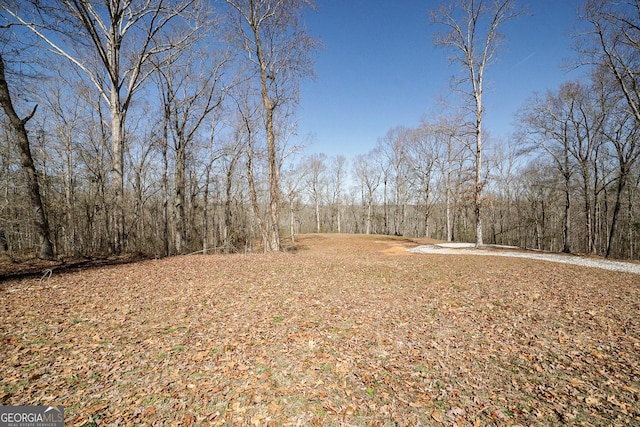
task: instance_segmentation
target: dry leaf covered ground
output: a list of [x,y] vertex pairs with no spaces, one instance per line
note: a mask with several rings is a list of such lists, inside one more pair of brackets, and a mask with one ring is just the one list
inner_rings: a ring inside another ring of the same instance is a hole
[[404,248],[424,243],[379,236],[311,235],[301,237],[298,251],[266,255],[188,256],[54,274],[49,278],[29,277],[0,284],[0,405],[64,405],[67,426],[130,425],[546,425],[640,425],[640,276],[631,274],[519,258],[410,254]]

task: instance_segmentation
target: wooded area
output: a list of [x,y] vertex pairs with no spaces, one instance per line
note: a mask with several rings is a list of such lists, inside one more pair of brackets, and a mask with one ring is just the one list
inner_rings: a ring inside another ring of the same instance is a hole
[[[587,0],[581,12],[585,31],[576,37],[576,62],[591,74],[586,80],[569,82],[533,97],[519,112],[514,112],[520,130],[507,141],[492,140],[482,127],[481,76],[472,73],[490,62],[496,47],[490,38],[465,60],[473,77],[460,83],[477,82],[466,105],[423,120],[418,126],[395,127],[379,139],[372,151],[350,159],[305,151],[304,138],[295,133],[299,81],[313,75],[313,59],[319,43],[304,30],[303,12],[314,5],[308,0],[144,1],[83,2],[56,0],[43,5],[36,1],[2,2],[0,96],[4,112],[0,124],[0,247],[13,259],[35,254],[43,258],[131,253],[159,256],[197,252],[231,252],[281,250],[285,236],[308,232],[377,233],[514,245],[543,250],[589,253],[620,258],[639,258],[640,120],[640,4]],[[482,34],[499,30],[491,25],[517,16],[513,1],[503,0],[492,10],[464,0],[434,13],[435,23],[466,28],[470,18]],[[451,39],[441,38],[435,42],[446,47]]]

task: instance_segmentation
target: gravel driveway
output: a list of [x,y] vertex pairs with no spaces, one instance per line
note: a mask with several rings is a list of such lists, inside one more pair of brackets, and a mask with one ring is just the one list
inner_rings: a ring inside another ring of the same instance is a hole
[[432,245],[424,245],[409,249],[407,250],[414,253],[433,254],[479,255],[477,256],[503,256],[535,259],[559,263],[563,263],[629,273],[640,274],[640,264],[628,262],[583,257],[574,255],[563,254],[543,253],[528,251],[523,251],[515,247],[495,245],[488,245],[484,248],[480,249],[476,249],[474,244],[466,243],[444,243]]

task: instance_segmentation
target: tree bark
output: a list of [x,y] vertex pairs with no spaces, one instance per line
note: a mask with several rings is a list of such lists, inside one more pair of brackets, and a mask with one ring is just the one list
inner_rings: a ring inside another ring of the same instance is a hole
[[119,254],[125,250],[125,219],[124,196],[124,136],[124,118],[120,111],[116,112],[112,110],[112,139],[112,173],[111,188],[113,199],[113,214],[114,236],[113,249],[114,253]]
[[316,229],[316,233],[320,233],[321,232],[320,209],[320,202],[319,197],[318,190],[316,187],[317,183],[314,183],[313,189],[314,199],[315,211]]
[[446,219],[446,238],[447,242],[453,241],[452,215],[451,210],[451,206],[452,192],[451,188],[452,162],[452,150],[451,146],[453,138],[449,137],[447,145],[447,162],[445,184],[445,197],[446,213],[445,211]]
[[202,244],[203,248],[202,251],[203,255],[207,255],[209,242],[208,238],[209,222],[209,211],[208,207],[209,201],[209,190],[210,178],[212,165],[211,163],[207,165],[205,175],[205,180],[203,200],[203,209],[202,232]]
[[168,125],[169,115],[167,111],[169,106],[165,105],[165,122],[163,126],[162,155],[163,166],[162,171],[162,223],[162,250],[164,256],[169,256],[170,251],[169,240],[169,215],[168,172],[168,133]]
[[369,198],[367,205],[367,212],[366,229],[366,233],[367,235],[371,233],[372,223],[373,209],[372,196],[370,193]]
[[616,189],[616,195],[612,218],[608,235],[606,252],[604,257],[609,258],[611,254],[618,220],[621,207],[621,200],[622,194],[626,185],[628,173],[624,168],[620,173],[617,184]]
[[78,255],[80,251],[76,244],[76,222],[74,219],[75,196],[74,191],[73,160],[72,143],[70,135],[66,135],[65,142],[65,159],[66,163],[65,168],[65,201],[67,233],[67,250],[71,251],[74,255]]
[[290,229],[291,243],[295,245],[295,226],[294,205],[294,197],[290,196],[289,200],[290,210]]
[[186,181],[185,177],[186,173],[186,155],[184,142],[180,141],[181,137],[178,136],[179,141],[176,147],[175,194],[175,205],[178,229],[176,235],[176,250],[178,253],[182,253],[187,250],[187,240],[186,209],[185,211],[186,199],[185,195],[186,187]]
[[253,158],[252,145],[249,141],[247,151],[247,160],[246,165],[251,205],[255,221],[258,225],[264,247],[265,253],[269,248],[267,247],[269,238],[268,233],[261,216],[258,202],[254,176],[253,171]]
[[[482,210],[482,193],[484,185],[482,179],[482,152],[483,148],[482,143],[482,106],[481,93],[476,95],[477,102],[476,107],[476,126],[475,130],[476,134],[475,173],[474,209],[476,230],[476,241],[475,246],[479,247],[483,246],[483,239]],[[480,83],[480,88],[482,84]]]
[[261,95],[266,114],[265,121],[265,128],[267,140],[267,148],[269,191],[269,210],[271,222],[269,231],[268,242],[270,251],[279,251],[281,247],[279,229],[280,206],[279,197],[280,199],[279,178],[277,163],[276,142],[274,126],[274,116],[276,105],[274,101],[269,97],[267,83],[267,64],[264,55],[260,35],[258,29],[254,27],[254,33],[260,70]]
[[233,215],[231,207],[233,176],[235,168],[235,165],[238,159],[237,155],[234,153],[227,170],[225,181],[225,194],[224,217],[223,239],[223,244],[225,253],[229,253],[232,245],[231,236],[231,231],[233,224]]
[[571,253],[571,231],[570,212],[571,208],[570,185],[570,177],[565,175],[565,186],[564,190],[565,200],[564,212],[563,225],[563,253]]
[[39,257],[43,259],[55,259],[55,251],[50,236],[50,229],[42,200],[34,162],[32,157],[28,135],[25,125],[35,114],[37,106],[33,109],[30,115],[23,119],[20,118],[14,108],[5,74],[5,68],[4,59],[0,53],[0,103],[7,116],[8,116],[12,127],[16,134],[16,140],[18,144],[22,166],[27,182],[29,197],[31,205],[35,215],[34,220],[34,224],[38,235],[40,239],[40,244]]

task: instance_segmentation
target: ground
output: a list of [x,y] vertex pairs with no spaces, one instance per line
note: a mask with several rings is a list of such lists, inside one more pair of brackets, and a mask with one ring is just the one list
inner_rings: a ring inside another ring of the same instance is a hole
[[64,405],[67,426],[130,425],[375,425],[640,425],[640,275],[522,258],[408,253],[405,249],[432,242],[379,236],[301,235],[296,251],[272,254],[189,256],[64,271],[14,278],[0,283],[0,405]]

